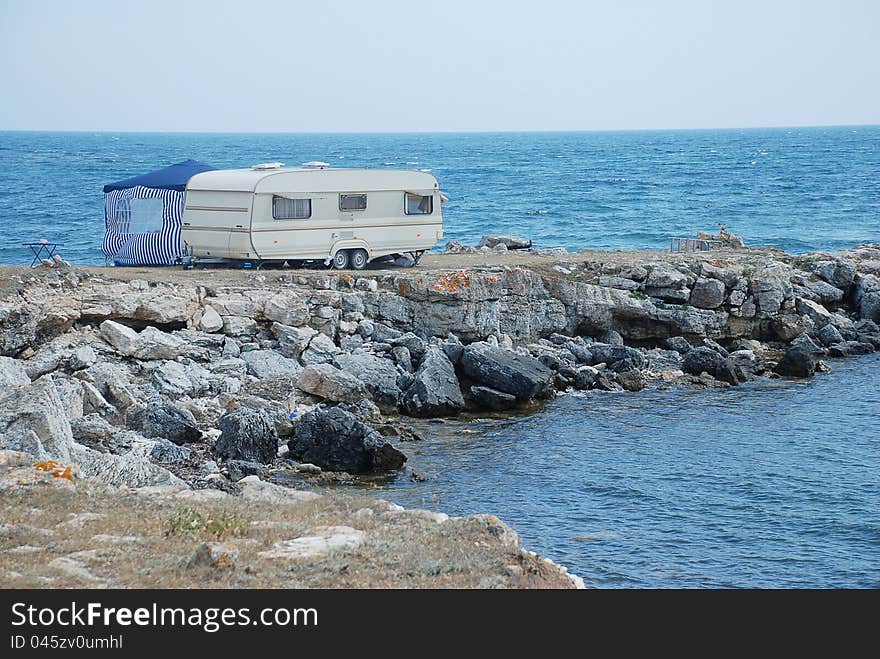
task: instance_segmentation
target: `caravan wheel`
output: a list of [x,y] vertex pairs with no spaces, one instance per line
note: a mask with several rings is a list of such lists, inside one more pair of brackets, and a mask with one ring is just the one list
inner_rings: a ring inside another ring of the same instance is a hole
[[339,250],[336,254],[333,259],[333,267],[337,269],[342,270],[349,268],[349,255],[348,251],[344,250]]
[[350,255],[351,267],[356,270],[363,270],[366,268],[368,261],[368,256],[366,251],[362,249],[354,249]]

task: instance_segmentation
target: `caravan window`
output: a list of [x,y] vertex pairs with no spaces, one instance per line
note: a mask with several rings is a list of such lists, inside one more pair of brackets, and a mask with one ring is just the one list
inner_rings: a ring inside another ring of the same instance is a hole
[[311,217],[311,199],[293,199],[277,196],[273,196],[273,219],[277,220],[300,219],[307,219]]
[[405,193],[405,213],[409,215],[433,214],[433,195],[421,195],[413,193]]
[[154,198],[132,198],[123,205],[121,200],[117,204],[117,220],[128,221],[127,233],[136,234],[159,232],[163,226],[163,214],[164,204],[162,198],[156,197]]
[[350,211],[365,210],[367,207],[367,194],[341,194],[339,197],[339,207],[341,211]]

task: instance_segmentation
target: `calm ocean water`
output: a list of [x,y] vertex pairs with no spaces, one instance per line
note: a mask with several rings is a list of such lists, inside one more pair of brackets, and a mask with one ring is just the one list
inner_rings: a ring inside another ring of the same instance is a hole
[[880,576],[880,359],[868,357],[831,363],[834,371],[804,382],[762,381],[726,390],[647,390],[637,393],[575,395],[556,398],[537,414],[492,424],[476,434],[462,434],[460,422],[430,426],[430,435],[438,438],[404,446],[411,468],[430,477],[426,483],[415,483],[405,476],[371,494],[412,507],[423,507],[453,514],[492,512],[513,526],[527,547],[566,565],[593,587],[646,587],[879,588]]
[[570,133],[268,135],[250,134],[175,134],[0,132],[0,219],[4,240],[0,242],[0,263],[29,263],[21,242],[42,238],[65,244],[61,254],[78,264],[102,264],[103,204],[102,185],[192,157],[218,167],[243,167],[259,162],[281,161],[294,166],[314,159],[345,167],[386,167],[430,169],[452,200],[444,206],[446,238],[475,243],[485,232],[510,232],[530,236],[538,246],[577,248],[663,248],[671,236],[690,236],[724,222],[750,244],[771,245],[795,252],[843,247],[865,240],[880,240],[880,127]]
[[[880,587],[880,361],[868,357],[834,364],[835,372],[805,383],[761,382],[726,391],[664,391],[558,398],[534,416],[490,425],[485,432],[464,435],[456,422],[431,427],[435,439],[407,446],[411,467],[430,476],[427,483],[411,483],[405,476],[374,493],[406,504],[435,508],[454,514],[493,512],[516,527],[527,545],[570,567],[596,587],[764,586],[769,587]],[[880,127],[755,130],[516,134],[300,135],[0,133],[0,263],[29,263],[21,242],[42,238],[64,243],[61,254],[78,264],[102,264],[103,184],[192,157],[223,168],[279,160],[291,165],[317,159],[339,166],[401,167],[431,169],[452,200],[444,206],[446,238],[473,243],[487,231],[529,235],[537,246],[579,248],[664,248],[671,236],[688,236],[724,222],[750,244],[771,245],[794,252],[847,247],[862,241],[880,241]]]

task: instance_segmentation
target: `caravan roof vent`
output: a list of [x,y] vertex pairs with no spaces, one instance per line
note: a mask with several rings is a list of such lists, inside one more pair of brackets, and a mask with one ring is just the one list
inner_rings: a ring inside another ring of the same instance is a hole
[[318,161],[311,161],[303,163],[303,167],[321,169],[325,168],[330,167],[329,163]]
[[272,162],[268,163],[262,163],[253,165],[250,169],[257,170],[265,170],[278,169],[283,167],[285,163],[279,162]]

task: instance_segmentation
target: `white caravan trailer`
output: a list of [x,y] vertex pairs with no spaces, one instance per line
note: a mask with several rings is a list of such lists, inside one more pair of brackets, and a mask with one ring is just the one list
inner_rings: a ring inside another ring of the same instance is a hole
[[185,254],[194,259],[270,262],[320,260],[337,268],[363,269],[370,260],[385,256],[411,254],[414,261],[443,238],[441,202],[445,200],[434,177],[426,172],[388,169],[334,169],[315,162],[301,168],[283,168],[281,163],[271,163],[247,169],[209,171],[194,175],[187,184],[181,238]]

